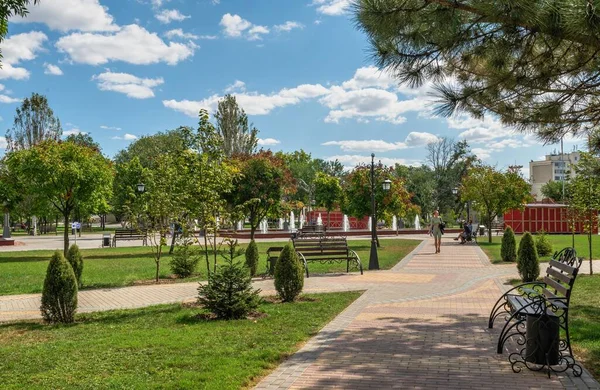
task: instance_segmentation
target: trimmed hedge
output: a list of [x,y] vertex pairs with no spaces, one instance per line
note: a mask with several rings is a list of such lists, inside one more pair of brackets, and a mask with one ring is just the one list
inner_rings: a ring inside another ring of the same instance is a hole
[[514,233],[512,228],[509,225],[505,230],[502,238],[501,251],[501,260],[508,262],[515,262],[517,258],[517,252],[516,241]]
[[520,242],[518,252],[517,265],[519,273],[523,282],[531,282],[538,279],[540,272],[539,261],[537,252],[533,237],[528,231],[523,236]]
[[535,241],[537,252],[539,256],[547,256],[552,254],[553,253],[553,249],[552,245],[545,232],[546,231],[540,231],[537,235]]
[[259,261],[259,254],[258,247],[255,240],[251,240],[246,250],[245,255],[245,261],[246,265],[250,271],[250,274],[252,277],[256,275],[257,270]]
[[274,276],[275,287],[279,295],[284,302],[293,302],[302,291],[304,282],[304,272],[303,267],[291,243],[288,243],[281,252],[276,264]]
[[77,309],[77,297],[78,289],[75,274],[72,267],[65,259],[60,251],[56,251],[52,257],[48,266],[43,288],[40,308],[42,316],[47,322],[56,323],[72,323]]
[[79,289],[82,285],[82,274],[84,266],[83,257],[79,248],[76,244],[72,244],[67,253],[67,260],[73,269],[77,282]]

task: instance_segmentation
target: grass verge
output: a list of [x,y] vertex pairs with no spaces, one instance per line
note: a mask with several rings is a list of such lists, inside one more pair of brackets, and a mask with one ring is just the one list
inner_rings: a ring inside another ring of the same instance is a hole
[[[155,273],[155,266],[150,247],[123,247],[121,248],[83,249],[84,262],[83,281],[84,288],[97,288],[116,287],[132,285],[141,281],[152,281]],[[36,293],[41,292],[48,262],[53,252],[49,251],[26,251],[22,252],[0,252],[0,295]],[[382,239],[379,254],[380,269],[388,269],[394,266],[421,242],[417,240],[393,239]],[[361,259],[363,268],[367,269],[369,260],[370,240],[351,240],[348,245],[357,252]],[[345,263],[322,264],[314,263],[309,263],[309,269],[310,273],[345,272],[346,268]],[[258,272],[263,273],[266,269],[266,250],[271,246],[283,246],[287,242],[258,242],[260,257]],[[164,280],[172,280],[169,264],[170,256],[167,248],[162,258],[160,277]],[[194,276],[180,281],[206,280],[206,262],[202,259]],[[213,260],[211,255],[211,265]]]
[[177,305],[167,305],[131,310],[79,315],[76,324],[50,326],[32,323],[23,323],[0,326],[0,381],[3,389],[95,389],[99,388],[164,389],[198,388],[209,389],[237,389],[251,385],[300,347],[302,343],[315,334],[359,296],[360,292],[307,295],[313,299],[290,304],[263,303],[259,309],[267,315],[256,320],[218,321],[198,320],[197,315],[201,310]]

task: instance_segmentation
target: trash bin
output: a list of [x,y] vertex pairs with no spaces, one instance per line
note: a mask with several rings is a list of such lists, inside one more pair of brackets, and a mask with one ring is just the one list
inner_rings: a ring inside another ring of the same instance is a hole
[[105,247],[110,247],[111,245],[111,234],[109,233],[104,233],[103,236],[102,240],[103,240],[102,246]]
[[555,316],[551,316],[546,314],[528,314],[526,320],[526,353],[525,360],[530,363],[550,366],[559,364],[559,318]]
[[479,235],[481,236],[485,235],[485,227],[484,225],[480,225],[479,228]]

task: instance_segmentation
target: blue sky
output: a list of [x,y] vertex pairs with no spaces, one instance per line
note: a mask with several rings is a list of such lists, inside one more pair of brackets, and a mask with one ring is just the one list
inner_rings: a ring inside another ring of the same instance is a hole
[[[41,4],[31,8],[29,18],[11,20],[8,38],[0,45],[4,57],[0,77],[0,135],[11,127],[18,101],[34,92],[45,94],[66,132],[86,132],[99,142],[107,155],[112,156],[137,137],[185,125],[196,126],[198,109],[205,107],[213,112],[219,99],[227,92],[233,93],[259,130],[262,147],[287,151],[303,149],[320,158],[339,159],[346,167],[370,160],[371,151],[385,163],[417,164],[424,161],[427,143],[441,136],[467,139],[475,153],[486,162],[501,167],[517,163],[528,167],[528,160],[539,158],[558,146],[543,146],[532,137],[515,134],[492,118],[481,121],[462,115],[452,118],[436,118],[431,114],[432,102],[428,85],[415,90],[399,85],[388,75],[374,68],[365,36],[356,30],[347,9],[347,0],[42,0]],[[564,146],[569,150],[582,141],[569,139]],[[0,136],[0,155],[6,142]]]

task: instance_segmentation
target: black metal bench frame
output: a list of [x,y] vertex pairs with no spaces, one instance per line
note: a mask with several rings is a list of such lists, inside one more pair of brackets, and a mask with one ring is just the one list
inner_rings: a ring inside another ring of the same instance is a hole
[[[580,268],[583,259],[577,257],[574,248],[565,248],[559,252],[555,253],[546,270],[546,274],[542,281],[524,283],[510,289],[497,300],[490,314],[488,322],[488,328],[492,329],[495,321],[500,317],[504,316],[505,322],[498,339],[497,348],[497,353],[502,355],[506,342],[510,339],[514,339],[520,351],[509,354],[509,359],[514,372],[520,372],[523,367],[536,371],[547,367],[549,377],[551,372],[560,373],[571,369],[575,376],[582,375],[582,367],[574,361],[570,340],[568,321],[568,314],[572,289]],[[533,364],[526,360],[527,334],[526,322],[528,316],[532,316],[543,323],[553,320],[558,322],[559,330],[564,332],[564,338],[560,337],[554,342],[559,354],[558,364],[550,364],[546,354],[546,364]]]
[[307,279],[309,276],[308,262],[318,262],[323,264],[330,263],[340,263],[346,260],[347,266],[347,272],[349,272],[351,262],[362,275],[363,269],[361,261],[357,253],[349,248],[347,241],[345,237],[331,237],[323,236],[318,238],[297,238],[293,239],[294,248],[304,265]]
[[138,230],[132,230],[128,229],[126,230],[120,229],[116,230],[112,239],[112,246],[116,248],[116,241],[142,240],[143,246],[147,246],[147,231],[143,230],[142,231]]
[[267,250],[267,266],[265,276],[272,276],[274,275],[275,265],[280,254],[284,247],[269,247]]

